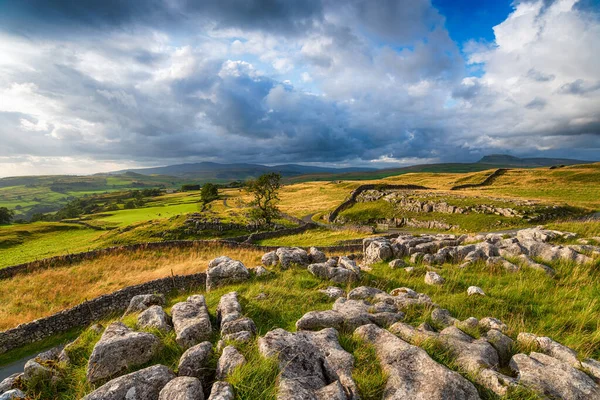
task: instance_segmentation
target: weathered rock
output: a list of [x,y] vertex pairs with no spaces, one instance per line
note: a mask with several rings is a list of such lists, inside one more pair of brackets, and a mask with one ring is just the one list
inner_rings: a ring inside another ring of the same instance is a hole
[[218,306],[217,305],[216,314],[217,323],[220,325],[233,321],[241,317],[242,308],[239,302],[237,292],[231,292],[221,296]]
[[485,296],[485,294],[483,290],[479,287],[475,286],[470,286],[467,290],[467,294],[470,296],[476,295]]
[[595,378],[596,382],[600,382],[600,362],[596,360],[588,358],[589,359],[584,359],[581,363],[582,366],[586,372],[590,375]]
[[239,342],[240,343],[245,343],[249,342],[252,338],[256,332],[252,332],[245,330],[233,333],[223,335],[222,338],[223,340]]
[[344,322],[344,318],[339,312],[331,310],[325,311],[312,311],[307,313],[296,322],[296,330],[318,330],[331,327],[340,330],[343,326]]
[[346,256],[340,256],[338,262],[338,266],[344,268],[353,272],[357,275],[360,276],[360,267],[357,266],[356,261]]
[[34,359],[27,361],[24,367],[23,379],[28,382],[32,382],[48,380],[52,379],[53,372],[52,368],[41,364]]
[[522,264],[522,265],[526,266],[530,268],[536,269],[544,272],[550,276],[554,276],[555,275],[555,271],[551,267],[538,263],[534,261],[528,256],[523,254],[523,255],[519,256],[518,258]]
[[148,294],[144,295],[137,295],[132,298],[128,307],[125,313],[126,314],[144,311],[148,308],[154,305],[163,306],[165,305],[165,299],[164,295],[160,294]]
[[314,247],[311,247],[308,252],[309,258],[311,263],[322,263],[327,261],[327,256],[321,251]]
[[186,349],[195,345],[201,342],[209,339],[212,333],[212,328],[204,297],[202,294],[188,297],[187,301],[178,303],[173,306],[171,311],[174,329],[177,335],[176,341],[182,348]]
[[485,317],[479,321],[479,326],[486,330],[495,329],[500,331],[501,332],[505,332],[508,328],[506,324],[505,324],[501,321],[495,318],[489,317]]
[[172,328],[169,322],[169,317],[159,305],[155,305],[150,307],[141,313],[138,317],[138,326],[142,328],[152,328],[157,329],[164,332],[170,331]]
[[448,346],[457,356],[456,363],[467,371],[476,374],[482,368],[497,368],[499,365],[499,358],[497,353],[493,346],[484,339],[475,339],[454,326],[450,326],[441,331],[439,336],[440,340]]
[[156,365],[116,378],[110,381],[83,398],[83,400],[127,400],[158,399],[160,392],[168,382],[175,378],[175,374],[163,365]]
[[463,321],[460,321],[454,324],[456,326],[460,329],[463,330],[477,329],[479,323],[478,319],[473,317],[469,317]]
[[18,389],[12,389],[5,392],[4,393],[0,392],[0,400],[26,400],[27,398],[26,394],[20,390]]
[[228,382],[220,381],[216,381],[212,386],[211,392],[208,400],[234,400],[234,394],[232,386]]
[[361,286],[351,290],[348,294],[348,299],[357,300],[361,299],[366,300],[370,299],[374,297],[378,294],[385,294],[385,292],[379,289],[374,288],[365,286]]
[[510,360],[512,353],[512,349],[514,345],[514,341],[509,337],[505,335],[500,331],[496,329],[490,329],[487,333],[485,337],[490,344],[495,348],[498,354],[500,361],[501,365],[507,365]]
[[443,327],[447,327],[455,324],[459,322],[459,320],[451,316],[450,312],[445,309],[437,308],[432,311],[431,318],[435,324]]
[[499,266],[510,272],[517,272],[519,269],[519,267],[501,257],[489,257],[486,262],[488,266]]
[[[328,328],[315,332],[307,332],[304,334],[308,335],[324,355],[326,360],[337,375],[342,388],[341,392],[346,395],[341,398],[350,400],[359,398],[356,385],[352,377],[352,373],[354,362],[354,356],[343,349],[339,343],[337,330],[332,328]],[[321,396],[324,394],[321,391]]]
[[532,352],[529,356],[522,354],[517,354],[513,356],[510,363],[510,367],[518,374],[519,383],[542,393],[551,398],[556,398],[574,400],[583,400],[600,398],[600,387],[586,374],[557,359],[541,353]]
[[328,296],[328,297],[332,299],[336,299],[340,297],[345,297],[345,291],[342,289],[337,287],[331,286],[330,286],[326,289],[320,289],[319,292],[324,294]]
[[223,350],[222,354],[219,359],[217,364],[216,375],[216,379],[222,380],[232,373],[234,369],[246,363],[246,359],[235,347],[231,346],[226,346]]
[[552,262],[552,261],[561,260],[571,261],[580,264],[591,262],[593,259],[566,246],[554,245],[533,240],[521,241],[521,244],[528,249],[530,257],[537,257],[545,261]]
[[270,271],[268,271],[265,267],[261,266],[257,266],[254,272],[257,277],[265,276],[270,275]]
[[264,357],[278,357],[280,370],[278,399],[307,399],[317,400],[316,392],[339,378],[323,354],[308,335],[301,333],[291,333],[281,329],[276,329],[269,332],[263,337],[259,339],[259,350]]
[[374,264],[380,262],[389,260],[394,256],[392,248],[389,240],[376,240],[371,242],[366,248],[364,252],[364,262],[368,265]]
[[547,337],[541,337],[531,333],[523,333],[523,332],[518,335],[517,341],[522,345],[535,348],[538,351],[555,358],[568,364],[575,368],[580,369],[582,366],[580,360],[579,360],[575,351]]
[[87,374],[87,378],[89,382],[94,383],[104,379],[113,377],[127,370],[128,368],[144,364],[150,360],[161,348],[161,342],[157,337],[149,333],[133,331],[120,322],[114,322],[108,326],[100,339],[96,344],[88,361]]
[[389,376],[382,399],[401,399],[405,398],[438,400],[447,399],[479,399],[478,393],[475,387],[463,377],[431,359],[424,350],[409,344],[387,331],[372,324],[362,326],[356,330],[355,334],[374,346],[379,360],[383,369]]
[[[308,271],[312,274],[322,279],[326,279],[338,283],[347,283],[355,281],[360,278],[359,272],[347,268],[341,264],[337,266],[333,267],[326,263],[321,263],[319,264],[312,264],[308,266]],[[359,271],[358,267],[355,269]]]
[[236,260],[232,260],[227,257],[220,257],[210,262],[207,273],[206,287],[207,291],[222,285],[240,282],[250,278],[250,273],[243,263]]
[[261,261],[263,265],[268,266],[276,266],[279,262],[279,258],[277,255],[276,251],[272,251],[267,253],[266,253],[262,256]]
[[308,253],[304,250],[300,248],[294,247],[296,248],[281,247],[276,250],[276,255],[278,256],[280,265],[282,269],[287,269],[293,266],[306,266],[309,264],[310,260]]
[[194,377],[200,380],[203,384],[207,384],[212,371],[210,367],[210,359],[212,355],[212,344],[207,341],[196,345],[186,350],[180,358],[178,369],[179,376],[185,376]]
[[184,376],[175,378],[166,384],[160,392],[158,400],[204,400],[204,396],[202,383],[197,378]]
[[433,285],[442,285],[445,281],[445,279],[435,272],[433,271],[428,271],[425,275],[424,279],[426,284]]
[[416,252],[412,254],[410,258],[410,263],[415,264],[416,264],[422,261],[424,254],[420,252]]
[[0,382],[0,394],[4,393],[10,390],[18,388],[17,387],[17,381],[23,377],[23,373],[14,373]]
[[391,269],[404,268],[407,266],[406,262],[400,259],[397,259],[393,260],[388,264]]

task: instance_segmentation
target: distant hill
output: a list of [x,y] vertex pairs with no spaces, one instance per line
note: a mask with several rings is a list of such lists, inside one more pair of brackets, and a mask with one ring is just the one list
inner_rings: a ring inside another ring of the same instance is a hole
[[495,154],[493,155],[485,156],[477,162],[473,163],[447,163],[425,164],[396,168],[381,169],[373,171],[365,171],[330,174],[309,174],[288,178],[293,182],[339,180],[360,180],[381,179],[386,177],[411,173],[419,173],[423,172],[432,173],[461,173],[476,172],[496,168],[531,168],[546,167],[558,165],[565,165],[588,164],[594,162],[580,160],[552,158],[520,158],[508,155]]
[[243,180],[255,177],[265,173],[278,172],[285,177],[289,177],[308,174],[330,174],[356,172],[363,172],[376,171],[372,168],[336,168],[320,167],[292,164],[269,166],[257,164],[247,164],[243,163],[231,164],[224,164],[209,162],[203,162],[199,163],[193,163],[173,165],[168,166],[125,170],[112,172],[111,174],[115,174],[132,173],[144,175],[164,175],[193,180],[198,181],[220,181]]
[[522,167],[537,167],[559,165],[570,165],[591,163],[590,161],[586,161],[573,159],[551,158],[519,158],[514,156],[499,154],[485,156],[477,162],[481,164],[489,164]]

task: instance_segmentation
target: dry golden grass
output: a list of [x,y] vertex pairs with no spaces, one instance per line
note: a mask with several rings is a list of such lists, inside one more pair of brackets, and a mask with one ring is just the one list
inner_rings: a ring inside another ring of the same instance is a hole
[[0,287],[0,330],[4,330],[57,312],[98,296],[113,292],[124,287],[142,283],[174,274],[190,274],[204,271],[209,261],[221,255],[225,255],[243,262],[248,268],[258,265],[263,252],[252,249],[231,248],[215,245],[186,249],[178,249],[155,251],[126,252],[79,263],[74,265],[34,272],[29,274],[19,275],[11,279],[2,281]]
[[352,190],[359,186],[371,182],[369,181],[349,181],[341,183],[323,182],[311,182],[287,185],[282,188],[280,192],[280,199],[279,208],[284,212],[299,218],[319,212],[326,212],[332,210],[345,200]]

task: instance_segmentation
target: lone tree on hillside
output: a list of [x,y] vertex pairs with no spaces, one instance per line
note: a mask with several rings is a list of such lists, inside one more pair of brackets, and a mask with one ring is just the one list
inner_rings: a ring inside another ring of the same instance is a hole
[[250,180],[246,183],[246,191],[253,195],[254,199],[251,203],[252,209],[249,214],[249,218],[254,221],[261,222],[268,224],[279,215],[279,210],[275,203],[279,200],[278,196],[278,192],[281,186],[281,175],[278,173],[268,173],[262,175],[256,179]]
[[218,189],[217,185],[210,183],[206,183],[202,186],[201,193],[201,199],[204,204],[207,204],[214,200],[218,199]]
[[14,211],[7,209],[9,208],[4,207],[0,207],[0,224],[9,224],[14,216]]

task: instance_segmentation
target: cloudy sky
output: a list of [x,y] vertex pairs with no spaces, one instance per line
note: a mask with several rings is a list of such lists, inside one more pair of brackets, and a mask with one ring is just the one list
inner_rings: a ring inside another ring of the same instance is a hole
[[600,5],[598,0],[513,1],[447,0],[156,0],[140,1],[0,0],[0,176],[57,173],[89,173],[138,166],[149,166],[200,161],[274,163],[307,163],[323,165],[387,167],[428,162],[472,161],[491,153],[600,160]]

